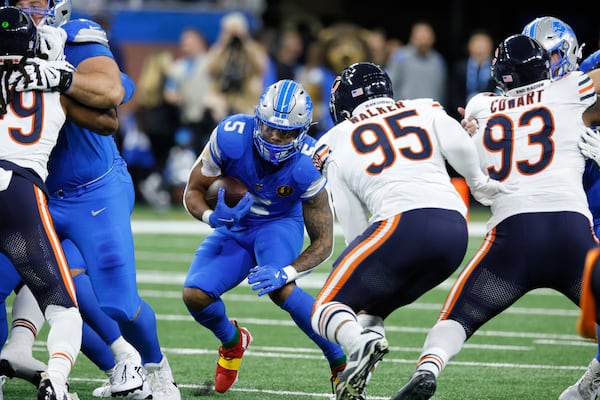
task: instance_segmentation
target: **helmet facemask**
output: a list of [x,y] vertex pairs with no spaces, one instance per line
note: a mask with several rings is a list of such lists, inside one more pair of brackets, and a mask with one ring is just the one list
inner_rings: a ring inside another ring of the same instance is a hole
[[[47,0],[47,7],[24,7],[20,9],[32,16],[39,16],[43,18],[38,25],[48,25],[58,27],[70,20],[72,9],[72,0]],[[5,4],[11,3],[14,7],[18,1],[15,0],[5,0]]]
[[[312,101],[303,87],[299,83],[289,80],[282,80],[268,87],[262,95],[256,108],[255,118],[254,139],[255,146],[262,158],[276,165],[290,158],[300,150],[307,136],[312,120]],[[271,130],[277,130],[277,135],[283,138],[293,137],[290,143],[283,145],[272,143],[268,140]]]

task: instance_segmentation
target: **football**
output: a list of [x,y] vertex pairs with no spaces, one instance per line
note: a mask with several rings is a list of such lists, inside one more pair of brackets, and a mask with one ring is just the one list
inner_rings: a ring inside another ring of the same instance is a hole
[[248,191],[248,187],[241,181],[235,177],[225,176],[220,176],[209,186],[205,194],[205,199],[208,205],[213,209],[216,207],[218,196],[218,191],[222,186],[225,190],[224,199],[227,206],[234,207],[239,201]]

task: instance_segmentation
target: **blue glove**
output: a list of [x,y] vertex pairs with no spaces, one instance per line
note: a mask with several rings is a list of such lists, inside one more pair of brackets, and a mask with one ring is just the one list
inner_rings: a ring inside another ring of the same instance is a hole
[[248,283],[252,285],[252,290],[260,290],[257,295],[262,296],[280,288],[288,283],[288,276],[283,267],[282,268],[265,265],[266,266],[257,266],[251,269],[248,278]]
[[599,67],[600,59],[600,49],[598,50],[597,50],[586,58],[585,60],[580,63],[579,70],[585,72],[587,72],[596,68]]
[[218,194],[217,203],[214,212],[210,214],[208,221],[210,226],[214,228],[225,226],[229,228],[234,225],[249,212],[251,207],[253,204],[253,197],[248,191],[235,207],[228,207],[225,202],[224,198],[225,190],[224,188],[220,188]]

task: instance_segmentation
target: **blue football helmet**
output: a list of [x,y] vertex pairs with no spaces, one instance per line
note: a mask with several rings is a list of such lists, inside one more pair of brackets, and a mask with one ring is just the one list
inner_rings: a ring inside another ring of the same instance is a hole
[[528,85],[543,80],[551,78],[551,71],[549,54],[536,39],[520,34],[509,36],[509,37],[502,41],[496,50],[495,55],[492,61],[491,72],[492,76],[500,88],[505,92],[511,89]]
[[535,19],[524,27],[522,34],[536,39],[551,55],[556,52],[561,58],[557,61],[551,63],[553,77],[560,77],[567,73],[578,69],[578,63],[582,56],[582,52],[584,45],[579,46],[577,38],[572,28],[567,24],[558,18],[546,16]]
[[[72,0],[47,0],[47,8],[35,7],[25,7],[20,9],[31,15],[40,15],[44,17],[41,23],[42,24],[58,27],[70,20],[72,9]],[[5,5],[9,5],[16,6],[17,0],[5,0]]]
[[[300,150],[306,138],[312,122],[313,106],[312,100],[302,85],[292,80],[280,80],[267,88],[261,96],[255,110],[254,144],[262,158],[276,165],[286,160]],[[272,144],[263,136],[271,129],[279,130],[278,135],[285,138],[294,137],[290,144],[282,145]]]
[[383,97],[393,98],[392,83],[387,73],[379,66],[373,63],[367,62],[359,62],[346,67],[336,78],[332,86],[329,107],[331,117],[336,125],[345,120],[351,117],[352,113],[357,106],[368,100]]
[[0,56],[12,56],[31,57],[35,56],[37,45],[38,36],[36,27],[31,18],[27,13],[15,7],[0,7]]

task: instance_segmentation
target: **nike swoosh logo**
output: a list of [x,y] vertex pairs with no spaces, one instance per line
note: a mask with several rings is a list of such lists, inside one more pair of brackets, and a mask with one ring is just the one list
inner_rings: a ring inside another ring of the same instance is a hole
[[106,210],[106,207],[102,208],[98,210],[91,210],[91,215],[94,217]]

